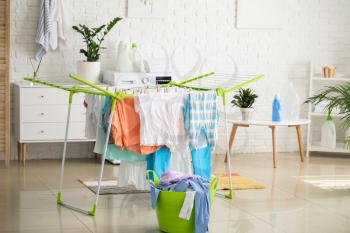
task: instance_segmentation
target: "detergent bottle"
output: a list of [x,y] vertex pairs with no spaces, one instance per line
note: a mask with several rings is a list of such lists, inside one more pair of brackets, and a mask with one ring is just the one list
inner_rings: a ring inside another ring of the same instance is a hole
[[286,121],[294,121],[299,119],[300,109],[300,104],[299,97],[296,91],[292,82],[289,82],[289,84],[286,92],[284,96],[285,103],[283,107],[283,120]]
[[326,119],[326,120],[323,124],[321,130],[321,146],[324,147],[329,148],[333,148],[333,150],[336,146],[336,132],[335,125],[331,116],[330,113],[329,114]]
[[281,99],[279,94],[276,94],[274,100],[273,99],[272,110],[272,121],[278,122],[282,121],[282,108]]
[[133,63],[131,59],[130,58],[130,53],[129,46],[124,42],[122,41],[119,43],[118,50],[116,65],[116,71],[121,72],[130,73],[128,72],[133,72]]
[[141,53],[138,48],[137,44],[136,43],[132,43],[131,47],[131,51],[130,58],[132,62],[133,66],[133,71],[136,72],[145,72],[145,69],[143,57]]

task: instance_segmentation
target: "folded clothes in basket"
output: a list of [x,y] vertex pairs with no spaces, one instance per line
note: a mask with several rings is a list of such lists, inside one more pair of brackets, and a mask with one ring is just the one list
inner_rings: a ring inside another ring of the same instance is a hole
[[[161,180],[160,186],[151,185],[151,200],[152,208],[156,207],[159,194],[163,191],[180,192],[195,191],[195,198],[194,196],[195,202],[194,204],[195,208],[195,233],[203,233],[207,232],[210,216],[210,183],[202,178],[197,176],[188,176],[185,174],[183,174],[183,178],[178,181],[179,182],[173,183],[165,183]],[[182,175],[177,172],[177,176],[179,177]],[[164,178],[167,178],[166,173]]]

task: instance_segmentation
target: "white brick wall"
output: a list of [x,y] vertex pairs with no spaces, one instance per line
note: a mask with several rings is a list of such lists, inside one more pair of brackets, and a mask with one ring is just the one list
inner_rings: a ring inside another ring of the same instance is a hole
[[[115,45],[118,40],[134,41],[138,43],[142,49],[149,51],[153,44],[163,45],[171,51],[178,45],[182,43],[191,45],[195,44],[200,50],[203,57],[214,57],[226,53],[234,57],[241,72],[257,73],[263,71],[269,77],[253,86],[260,96],[256,106],[256,115],[270,118],[272,97],[276,93],[282,93],[289,78],[297,88],[301,99],[306,98],[308,87],[308,61],[313,60],[322,63],[346,65],[350,63],[350,14],[350,0],[284,0],[287,9],[286,24],[284,30],[236,30],[235,25],[236,0],[170,0],[169,16],[166,20],[146,19],[131,19],[125,18],[107,38],[105,46],[109,48],[102,56],[102,64],[104,68],[112,68],[115,55]],[[11,0],[12,23],[11,76],[13,80],[20,80],[23,76],[32,74],[28,59],[33,56],[36,47],[34,41],[39,0]],[[106,22],[116,16],[126,17],[127,0],[66,0],[67,7],[70,11],[70,25],[81,23],[96,25]],[[78,52],[82,45],[80,36],[69,28],[66,46],[59,51],[48,54],[45,58],[41,70],[41,77],[56,80],[66,77],[69,72],[75,72],[75,62],[83,58]],[[244,152],[271,151],[270,130],[262,128],[252,128],[245,130],[241,130],[237,136],[235,147]],[[297,150],[295,132],[287,129],[282,129],[277,132],[278,151],[292,151]],[[61,148],[56,145],[47,144],[38,146],[32,144],[29,149],[29,157],[59,157]],[[86,144],[76,144],[76,154],[87,153],[85,149]],[[185,52],[181,64],[186,64],[186,59],[191,60],[190,52]],[[306,108],[302,110],[304,117]]]

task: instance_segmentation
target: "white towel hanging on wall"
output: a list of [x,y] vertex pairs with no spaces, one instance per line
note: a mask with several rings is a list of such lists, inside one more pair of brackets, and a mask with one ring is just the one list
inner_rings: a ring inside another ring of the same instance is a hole
[[55,49],[59,48],[59,43],[60,41],[65,42],[66,38],[65,33],[66,35],[67,22],[65,4],[64,0],[51,0],[52,2],[52,30],[50,36],[50,46],[52,50],[57,50]]
[[40,10],[38,22],[37,31],[35,42],[39,44],[39,48],[37,52],[36,53],[35,57],[37,60],[41,60],[44,55],[46,54],[49,49],[50,45],[50,36],[52,29],[52,0],[41,0],[40,6]]

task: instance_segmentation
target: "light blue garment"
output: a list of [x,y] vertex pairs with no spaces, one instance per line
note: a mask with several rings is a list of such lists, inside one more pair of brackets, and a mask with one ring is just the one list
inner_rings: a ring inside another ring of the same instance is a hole
[[162,184],[156,187],[151,184],[151,200],[152,208],[156,207],[157,200],[160,192],[164,191],[185,192],[191,188],[195,191],[195,233],[203,233],[207,232],[210,218],[210,183],[207,181],[199,177],[192,177],[190,178],[184,179],[174,184]]
[[50,36],[52,29],[52,16],[53,12],[52,11],[52,5],[53,1],[51,0],[41,0],[40,6],[38,23],[37,28],[37,32],[35,41],[39,46],[39,48],[35,56],[36,60],[41,60],[44,55],[46,54],[49,49],[50,43]]
[[282,111],[281,100],[279,96],[280,95],[276,95],[273,101],[272,108],[272,121],[278,122],[282,121]]
[[102,108],[102,124],[104,132],[107,133],[109,124],[109,120],[111,112],[112,97],[106,96],[103,103]]
[[[187,98],[185,102],[184,109],[184,122],[186,133],[189,143],[190,149],[198,149],[204,146],[208,146],[214,148],[217,138],[217,130],[219,118],[219,113],[217,103],[217,94],[213,91],[209,91],[207,92],[198,92],[190,93]],[[203,146],[203,139],[205,140],[205,144]]]
[[[103,154],[104,150],[104,147],[107,135],[106,134],[108,127],[108,120],[110,113],[109,111],[108,113],[108,109],[110,109],[111,98],[109,97],[103,97],[101,109],[99,118],[97,124],[96,143],[95,141],[94,153],[101,154]],[[114,135],[111,133],[109,139],[109,143],[114,145],[114,141],[112,137]],[[106,156],[108,156],[108,152],[107,150]]]
[[192,159],[193,167],[194,174],[201,177],[206,180],[209,181],[211,180],[211,158],[212,152],[211,148],[207,147],[206,147],[196,150],[191,150]]
[[[163,173],[167,172],[169,170],[169,166],[170,162],[171,154],[170,150],[165,146],[162,147],[162,148],[155,152],[147,156],[147,170],[151,170],[155,171],[159,179],[161,177]],[[149,177],[151,178],[152,181],[153,179],[153,177]]]
[[124,150],[114,144],[109,144],[108,147],[106,155],[106,159],[109,160],[119,160],[132,162],[139,161],[146,161],[147,157],[147,156],[139,154],[135,152],[125,149]]

